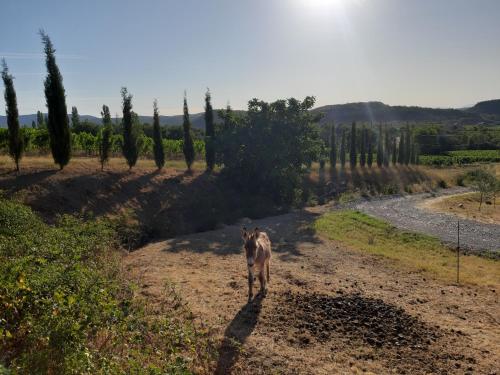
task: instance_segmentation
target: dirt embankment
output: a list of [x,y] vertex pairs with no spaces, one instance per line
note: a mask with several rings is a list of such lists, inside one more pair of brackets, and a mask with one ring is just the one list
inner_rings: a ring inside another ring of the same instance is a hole
[[109,167],[102,171],[98,170],[95,160],[82,158],[74,161],[63,170],[40,168],[36,166],[24,166],[20,173],[0,169],[0,189],[5,195],[16,198],[29,205],[51,223],[60,214],[73,214],[91,217],[96,216],[122,216],[127,224],[137,225],[143,242],[153,238],[168,238],[177,235],[214,229],[224,223],[231,223],[241,217],[261,217],[279,212],[273,203],[261,197],[241,197],[228,183],[215,176],[198,170],[191,173],[169,167],[159,172],[153,168],[138,167],[129,171],[124,168]]
[[[229,182],[217,177],[219,175],[203,173],[203,164],[197,163],[194,173],[186,173],[182,161],[169,162],[159,173],[151,160],[139,160],[138,165],[129,172],[122,158],[113,158],[103,171],[99,171],[99,165],[95,158],[73,158],[68,166],[59,172],[49,157],[27,157],[23,159],[20,173],[13,172],[11,163],[4,155],[0,159],[0,189],[8,196],[16,197],[36,210],[49,222],[54,220],[58,214],[66,213],[91,216],[122,216],[126,224],[137,225],[139,240],[143,242],[155,238],[168,238],[178,235],[215,229],[223,224],[232,223],[240,217],[259,218],[279,213],[283,208],[278,207],[268,198],[240,193],[234,190]],[[436,187],[440,178],[426,168],[400,166],[388,168],[362,168],[319,172],[314,165],[311,174],[304,182],[302,198],[305,204],[323,203],[343,192],[355,190],[363,194],[373,195],[394,193],[405,190],[414,191],[427,191]]]

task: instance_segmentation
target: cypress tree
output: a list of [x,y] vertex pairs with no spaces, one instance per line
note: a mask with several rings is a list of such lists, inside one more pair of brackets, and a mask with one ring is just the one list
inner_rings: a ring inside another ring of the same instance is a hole
[[36,124],[37,123],[33,120],[31,125],[33,129],[36,129],[37,128]]
[[405,163],[407,166],[410,162],[411,156],[411,137],[409,125],[407,125],[406,128],[405,150],[404,158],[405,162]]
[[340,147],[340,156],[341,168],[343,169],[345,168],[346,160],[346,133],[344,127],[342,130],[341,144]]
[[361,136],[360,155],[360,163],[361,167],[364,167],[366,163],[366,129],[364,124],[361,131]]
[[71,120],[71,124],[73,128],[73,129],[79,126],[80,122],[80,117],[76,106],[73,106],[72,109]]
[[405,133],[404,128],[401,128],[400,131],[399,145],[398,156],[398,162],[401,166],[402,165],[405,163]]
[[392,152],[392,165],[395,166],[397,162],[397,152],[396,139],[393,135],[392,140],[392,144],[391,148]]
[[416,144],[412,138],[411,148],[410,163],[411,164],[416,164]]
[[47,126],[49,131],[50,141],[50,145],[54,162],[62,169],[67,165],[71,157],[71,135],[69,125],[64,86],[62,76],[56,63],[55,54],[55,50],[49,36],[41,29],[40,34],[44,47],[44,51],[46,59],[47,75],[44,83],[45,89],[46,102],[48,110],[48,117]]
[[42,128],[45,127],[45,123],[43,113],[39,111],[37,111],[37,126],[38,128]]
[[369,168],[371,168],[373,163],[373,144],[372,146],[373,133],[370,126],[370,129],[367,129],[367,154],[368,152],[367,159],[367,163]]
[[159,116],[157,101],[155,100],[153,104],[154,111],[153,120],[153,130],[154,152],[154,156],[156,165],[159,170],[161,170],[165,163],[165,159],[163,146],[163,142],[161,132]]
[[336,168],[337,160],[337,152],[336,131],[335,126],[333,123],[330,128],[330,151],[329,156],[330,162],[330,166],[331,170]]
[[136,163],[138,158],[138,154],[137,139],[138,137],[137,132],[133,125],[132,110],[132,95],[128,93],[127,88],[123,86],[121,90],[123,116],[122,120],[123,124],[123,147],[122,151],[130,170]]
[[189,117],[188,107],[187,102],[186,93],[184,94],[183,113],[183,131],[184,135],[183,140],[184,140],[183,145],[183,151],[185,158],[186,164],[189,171],[191,171],[191,167],[194,161],[195,154],[194,149],[194,145],[192,136],[191,131],[191,125]]
[[211,103],[211,95],[208,88],[205,97],[205,153],[207,168],[207,170],[212,171],[214,167],[215,163],[215,133],[214,122],[213,109]]
[[381,167],[383,164],[383,138],[382,127],[380,123],[379,125],[378,143],[377,150],[377,163],[378,167]]
[[349,150],[350,158],[350,166],[351,168],[355,168],[357,164],[357,160],[356,139],[356,124],[354,121],[351,126],[350,143],[350,152]]
[[384,145],[383,160],[383,164],[386,168],[387,167],[389,166],[389,162],[390,146],[389,132],[387,128],[387,123],[384,130]]
[[105,105],[103,105],[101,113],[102,118],[103,126],[100,133],[99,152],[99,157],[101,165],[101,170],[103,170],[105,163],[109,160],[109,156],[111,148],[111,139],[112,129],[111,118],[110,114],[109,107]]
[[2,61],[2,77],[5,87],[4,96],[6,104],[6,110],[8,130],[9,154],[14,160],[16,167],[16,171],[19,171],[19,163],[22,157],[24,150],[24,144],[20,129],[18,108],[17,107],[17,97],[13,82],[13,76],[9,74],[8,67],[4,58]]

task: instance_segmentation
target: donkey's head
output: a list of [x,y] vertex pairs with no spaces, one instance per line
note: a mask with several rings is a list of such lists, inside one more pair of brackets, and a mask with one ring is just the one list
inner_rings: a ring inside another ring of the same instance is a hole
[[253,267],[257,254],[257,239],[259,235],[259,229],[255,227],[254,231],[249,231],[244,227],[242,230],[242,236],[244,243],[245,255],[247,260],[247,264],[249,267]]

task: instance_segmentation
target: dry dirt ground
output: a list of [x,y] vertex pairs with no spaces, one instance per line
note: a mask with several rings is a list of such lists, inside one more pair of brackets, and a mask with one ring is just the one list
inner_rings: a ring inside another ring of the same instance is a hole
[[165,284],[174,283],[181,297],[201,325],[210,327],[216,339],[219,355],[209,372],[220,374],[347,374],[355,373],[397,374],[497,374],[500,368],[500,319],[498,293],[493,287],[461,286],[438,282],[428,275],[398,268],[396,263],[368,255],[316,236],[308,226],[326,207],[319,207],[245,223],[249,227],[257,226],[268,232],[273,243],[270,289],[266,297],[259,295],[247,304],[247,277],[240,236],[240,225],[229,226],[219,230],[190,235],[150,244],[124,258],[124,269],[138,284],[137,293],[147,297],[153,306],[165,300]]
[[481,210],[479,210],[479,193],[474,192],[472,193],[468,192],[468,193],[459,194],[448,196],[443,196],[427,200],[421,204],[423,208],[437,212],[445,213],[467,219],[471,219],[490,224],[500,224],[500,198],[496,198],[496,204],[492,204],[492,199],[488,200],[482,204]]

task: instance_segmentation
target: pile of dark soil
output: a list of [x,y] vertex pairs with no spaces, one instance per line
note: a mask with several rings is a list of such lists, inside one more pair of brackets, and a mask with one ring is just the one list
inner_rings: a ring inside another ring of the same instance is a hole
[[[299,332],[307,331],[313,337],[321,342],[329,340],[334,334],[361,340],[374,347],[408,347],[419,349],[429,345],[439,337],[439,332],[425,324],[416,318],[406,313],[403,309],[386,303],[379,299],[368,298],[357,294],[334,297],[322,294],[297,294],[288,291],[283,296],[286,303],[281,306],[292,306],[294,317],[292,323]],[[286,307],[277,312],[288,315]]]
[[292,344],[303,348],[313,345],[327,346],[330,350],[332,358],[352,358],[351,363],[361,367],[370,365],[373,360],[385,362],[385,367],[401,374],[446,374],[459,373],[472,374],[474,369],[463,354],[458,355],[448,350],[462,346],[465,339],[462,334],[444,331],[437,327],[428,325],[399,307],[386,303],[380,299],[376,299],[357,294],[333,296],[316,293],[298,293],[287,291],[280,296],[280,300],[267,323],[271,330],[287,332],[282,338]]

